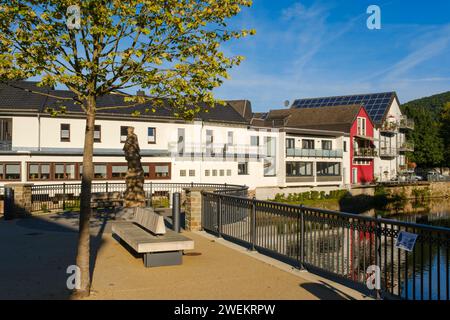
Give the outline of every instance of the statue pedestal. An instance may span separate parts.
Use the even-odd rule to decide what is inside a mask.
[[[142,168],[140,169],[129,169],[126,178],[126,183],[127,187],[124,196],[124,207],[146,207],[146,202],[145,193],[143,189],[144,185],[144,177]]]

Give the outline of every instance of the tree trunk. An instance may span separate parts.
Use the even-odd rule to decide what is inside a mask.
[[[75,296],[78,298],[89,296],[90,292],[90,241],[91,193],[92,181],[94,176],[93,153],[95,114],[95,98],[91,97],[88,97],[87,102],[87,108],[85,136],[83,159],[81,191],[80,202],[79,233],[77,252],[76,263],[81,272],[81,287],[75,291]]]

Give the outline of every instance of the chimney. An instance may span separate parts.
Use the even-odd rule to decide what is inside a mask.
[[[136,94],[138,95],[136,96],[145,96],[145,91],[141,90],[138,90]]]

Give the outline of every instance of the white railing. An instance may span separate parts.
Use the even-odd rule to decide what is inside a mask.
[[[206,157],[227,157],[225,158],[244,157],[247,155],[250,157],[256,157],[260,158],[268,156],[266,148],[262,146],[255,146],[244,144],[236,144],[232,145],[224,144],[218,144],[190,143],[180,144],[176,142],[169,142],[168,147],[169,152],[174,156],[189,157]],[[275,150],[273,152],[274,155]]]
[[[341,149],[328,150],[324,149],[309,149],[289,148],[291,149],[286,149],[286,156],[301,157],[307,157],[328,158],[342,158],[343,156],[343,150]]]

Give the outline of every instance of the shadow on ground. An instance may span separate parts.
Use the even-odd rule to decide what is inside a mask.
[[[0,286],[0,299],[68,299],[71,293],[66,284],[68,276],[66,272],[68,266],[75,264],[78,235],[78,213],[66,212],[59,214],[54,214],[38,217],[22,218],[8,221],[0,219],[0,250],[2,254],[0,266],[1,281]],[[93,272],[98,251],[102,244],[102,236],[106,229],[110,218],[106,215],[99,214],[94,216],[91,221],[91,275]]]
[[[340,290],[336,288],[331,286],[325,282],[319,280],[319,283],[306,283],[300,284],[300,287],[305,290],[322,300],[322,299],[331,300],[353,300],[355,299]]]

